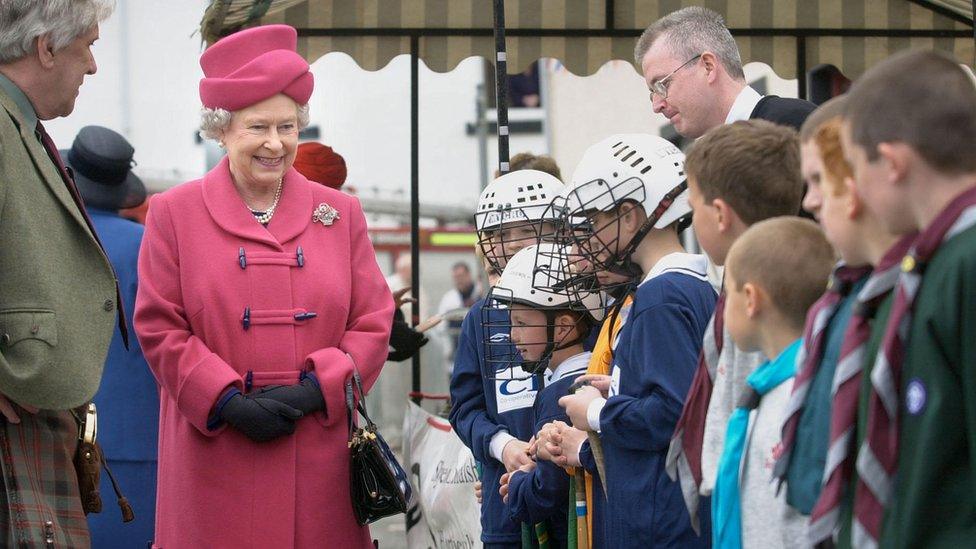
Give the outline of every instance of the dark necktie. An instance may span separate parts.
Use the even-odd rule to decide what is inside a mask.
[[[51,137],[46,131],[42,124],[38,120],[36,132],[48,155],[57,168],[65,185],[84,219],[91,234],[108,262],[108,258],[85,208],[82,198],[67,168],[64,164],[59,152]],[[117,296],[118,325],[123,341],[124,346],[128,349],[128,331],[122,299],[117,278],[112,267]]]

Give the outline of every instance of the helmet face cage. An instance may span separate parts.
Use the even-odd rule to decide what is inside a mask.
[[[488,216],[480,214],[476,217],[476,227],[478,227],[478,246],[491,267],[499,272],[503,271],[509,260],[518,250],[547,241],[554,240],[556,223],[554,218],[530,219],[518,207],[504,212],[491,212],[497,215],[496,219],[501,219],[503,214],[505,219],[512,219],[499,223],[483,223]],[[490,225],[482,229],[483,225]]]
[[[498,177],[481,192],[474,218],[479,240],[479,246],[490,266],[500,272],[518,249],[537,244],[552,233],[555,218],[550,215],[553,211],[549,207],[553,199],[563,187],[563,183],[550,174],[534,170],[517,170]]]
[[[586,313],[594,319],[602,319],[603,305],[602,295],[598,293],[603,289],[600,285],[595,270],[589,268],[585,259],[575,244],[576,235],[573,231],[580,231],[578,221],[571,228],[561,223],[556,232],[558,244],[552,247],[539,247],[537,252],[536,271],[534,286],[548,292],[569,295],[568,309],[575,311]],[[593,294],[601,295],[599,310],[595,310],[594,304],[590,298]]]
[[[482,314],[485,360],[493,374],[489,379],[505,381],[526,380],[547,370],[553,352],[578,343],[585,338],[593,324],[593,318],[585,312],[566,307],[548,309],[516,299],[511,289],[495,287],[489,291]],[[538,352],[538,356],[530,361],[523,356],[510,336],[513,328],[522,330],[535,329],[545,335],[535,340],[519,340],[518,346]],[[567,313],[575,316],[575,337],[570,338],[571,331],[561,337],[555,336],[557,316]],[[542,320],[530,323],[520,322],[516,327],[512,317],[513,306],[523,305],[537,313]]]
[[[623,214],[618,206],[628,201],[637,206],[644,202],[645,192],[643,184],[638,178],[630,178],[614,184],[598,179],[582,184],[567,192],[560,200],[564,202],[557,232],[573,252],[565,261],[576,274],[577,285],[572,285],[579,290],[593,291],[597,287],[612,293],[618,288],[631,285],[639,273],[635,270],[630,258],[636,243],[625,243],[621,241],[621,222]],[[599,280],[598,275],[601,271],[622,275],[614,281]],[[597,216],[602,212],[609,214],[604,216]]]

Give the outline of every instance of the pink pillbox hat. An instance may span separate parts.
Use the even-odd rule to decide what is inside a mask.
[[[229,111],[235,111],[249,106],[281,93],[293,99],[301,106],[307,103],[313,89],[313,76],[309,71],[309,64],[296,52],[297,32],[293,27],[286,25],[266,25],[243,30],[223,38],[204,51],[199,61],[205,76],[200,82],[199,88],[201,101],[206,108],[222,108]]]

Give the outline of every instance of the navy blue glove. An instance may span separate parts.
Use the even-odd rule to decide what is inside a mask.
[[[302,417],[303,413],[299,410],[285,403],[258,395],[243,395],[237,389],[233,390],[222,398],[216,413],[219,418],[225,421],[250,439],[256,442],[266,442],[282,436],[294,433],[296,420]]]
[[[314,375],[302,373],[299,384],[288,386],[275,385],[266,387],[255,393],[255,397],[270,399],[287,405],[307,415],[319,411],[326,411],[326,404],[318,380]]]

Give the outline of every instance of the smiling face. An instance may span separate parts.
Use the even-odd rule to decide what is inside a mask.
[[[480,245],[486,257],[498,265],[499,270],[503,270],[509,261],[517,252],[526,247],[537,244],[540,238],[540,234],[546,234],[552,231],[551,222],[519,221],[502,224],[500,228],[485,230],[480,234]]]
[[[257,188],[267,188],[276,184],[294,162],[298,139],[298,106],[295,101],[284,95],[279,94],[256,104],[234,112],[229,127],[223,132],[222,139],[227,151],[231,172],[237,184]]]
[[[662,114],[672,123],[679,134],[688,138],[698,138],[717,123],[712,122],[715,102],[705,93],[708,88],[702,57],[688,64],[689,59],[680,59],[672,53],[665,40],[658,38],[642,58],[641,69],[649,90],[653,83],[670,76],[667,81],[667,99],[655,93],[651,97],[654,112]]]
[[[47,93],[32,99],[39,118],[45,120],[66,116],[72,112],[85,76],[95,74],[97,67],[91,48],[94,43],[99,37],[99,29],[97,25],[71,41],[65,48],[53,52],[45,61],[49,69],[50,85]],[[50,47],[49,43],[44,40],[39,47]]]

